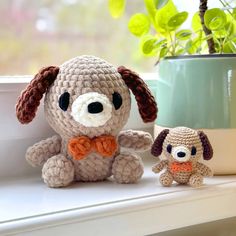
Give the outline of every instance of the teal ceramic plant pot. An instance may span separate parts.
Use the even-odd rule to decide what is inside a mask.
[[[156,95],[159,106],[159,114],[156,123],[156,134],[162,127],[168,127],[185,126],[197,129],[205,130],[213,144],[215,151],[215,158],[219,159],[219,163],[214,167],[215,173],[222,174],[236,174],[236,157],[233,146],[236,145],[236,54],[206,55],[192,56],[170,57],[163,60],[159,66],[159,78],[157,82]]]

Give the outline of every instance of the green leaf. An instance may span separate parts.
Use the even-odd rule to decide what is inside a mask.
[[[176,33],[176,37],[178,40],[182,40],[182,41],[186,40],[190,38],[192,34],[191,30],[181,30]]]
[[[160,34],[165,35],[166,35],[167,32],[169,32],[169,29],[167,24],[171,17],[178,13],[176,7],[173,2],[172,0],[169,0],[167,4],[162,8],[159,10],[157,12],[155,16],[156,28]]]
[[[156,8],[154,0],[144,0],[145,6],[149,15],[153,20],[154,18],[157,10],[156,9]]]
[[[236,18],[233,18],[235,17],[230,14],[226,14],[227,18],[227,24],[226,22],[225,28],[230,36],[236,33]],[[236,15],[234,16],[236,17]]]
[[[155,44],[155,48],[160,49],[158,48],[163,47],[167,45],[167,40],[163,38],[163,39],[158,40]]]
[[[183,55],[185,53],[185,49],[181,48],[182,49],[178,49],[175,54],[176,56],[181,55]]]
[[[224,44],[223,48],[223,52],[226,53],[232,53],[230,42],[228,42]]]
[[[168,51],[168,50],[167,46],[163,46],[165,47],[162,47],[160,51],[159,58],[163,58],[167,55]]]
[[[192,20],[192,28],[194,31],[195,32],[201,31],[202,29],[201,21],[200,19],[199,12],[196,12],[193,17]]]
[[[208,10],[205,12],[204,19],[205,24],[208,29],[215,31],[222,29],[225,25],[227,21],[226,15],[223,10],[221,10],[217,8],[213,8],[213,9]]]
[[[235,41],[231,41],[229,42],[230,46],[231,49],[233,53],[236,53],[236,39]]]
[[[213,38],[213,35],[211,34],[208,35],[203,38],[203,40],[207,40],[206,41]]]
[[[236,34],[235,34],[228,39],[230,40],[234,40],[232,41],[236,42]]]
[[[129,21],[128,25],[129,31],[133,34],[138,37],[142,36],[144,34],[148,33],[150,28],[150,21],[147,15],[140,13],[136,13],[138,14],[133,15]]]
[[[155,48],[155,43],[157,42],[157,38],[151,35],[146,35],[142,37],[140,41],[140,48],[142,52],[144,55],[148,55],[152,54],[152,53]]]
[[[188,13],[186,12],[181,12],[176,14],[170,18],[167,24],[168,27],[171,31],[176,29],[180,27],[186,20],[188,16]]]
[[[155,39],[151,39],[147,41],[143,44],[142,51],[143,53],[147,55],[151,53],[155,48],[154,45],[156,41]]]
[[[232,22],[227,22],[225,26],[221,29],[219,30],[214,32],[214,36],[217,38],[225,38],[230,36],[233,35],[234,31],[234,26]]]
[[[140,43],[140,48],[142,53],[146,56],[155,56],[157,55],[157,51],[160,50],[160,47],[165,47],[167,43],[167,40],[162,38],[158,40],[158,38],[152,35],[145,35],[141,38]]]
[[[109,0],[108,4],[109,10],[110,13],[113,18],[118,18],[123,15],[125,9],[126,1],[127,0]]]
[[[222,49],[222,43],[216,38],[214,38],[214,42],[216,53],[220,53]]]
[[[159,9],[163,7],[167,4],[169,0],[156,0],[156,8]]]
[[[198,37],[192,40],[190,39],[187,43],[185,47],[186,51],[190,54],[194,54],[201,51],[201,39],[202,38]]]
[[[235,28],[234,30],[235,27],[233,23],[234,22],[227,22],[225,26],[225,30],[227,31],[227,36],[230,36],[234,34],[234,32]]]
[[[223,52],[226,53],[236,53],[236,38],[235,39],[228,41],[225,45],[224,43]]]
[[[236,8],[234,8],[232,14],[232,15],[235,21],[236,19]]]
[[[193,43],[191,39],[186,43],[185,48],[185,49],[189,54],[193,54],[195,52],[192,52],[191,48]]]

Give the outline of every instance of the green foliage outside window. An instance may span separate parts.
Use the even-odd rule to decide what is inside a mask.
[[[207,53],[209,41],[213,42],[212,43],[214,53],[236,53],[236,9],[231,9],[232,7],[224,0],[220,0],[225,10],[218,8],[209,9],[204,12],[202,24],[199,12],[195,13],[192,19],[191,29],[184,29],[183,24],[187,19],[189,14],[185,11],[179,12],[172,0],[143,0],[145,11],[145,13],[137,13],[132,15],[128,23],[128,29],[133,35],[139,38],[139,45],[140,49],[145,56],[151,56],[158,57],[159,60],[167,56],[175,56],[187,54],[203,54]],[[125,9],[126,0],[109,0],[109,8],[110,12],[113,17],[120,17]],[[202,0],[199,2],[207,4],[207,1]]]

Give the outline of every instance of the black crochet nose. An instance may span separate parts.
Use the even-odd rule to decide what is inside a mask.
[[[103,111],[103,105],[99,102],[93,102],[89,104],[88,107],[88,112],[92,114],[94,114],[99,113]]]
[[[181,158],[184,157],[185,157],[186,153],[184,152],[179,152],[178,151],[177,156]]]

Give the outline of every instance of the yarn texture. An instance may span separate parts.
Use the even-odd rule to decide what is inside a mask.
[[[16,107],[16,114],[18,119],[22,124],[26,124],[32,121],[36,114],[37,109],[39,105],[41,99],[43,95],[46,91],[48,87],[52,84],[57,75],[59,71],[59,68],[54,66],[48,66],[50,67],[42,68],[39,72],[39,73],[35,75],[34,79],[30,82],[29,86],[23,91],[21,95],[18,99]]]
[[[118,72],[122,75],[122,77],[127,85],[132,91],[135,97],[138,102],[138,106],[139,112],[144,122],[150,122],[156,119],[158,110],[156,105],[155,100],[147,86],[139,76],[134,72],[128,69],[123,66],[122,66],[118,68]]]
[[[148,133],[141,131],[130,130],[120,131],[118,138],[118,141],[122,147],[132,149],[139,152],[145,151],[149,149],[153,142],[153,140],[151,136]]]
[[[143,80],[134,72],[124,67],[117,69],[106,61],[94,56],[83,55],[72,59],[66,62],[59,67],[46,67],[38,73],[19,97],[16,107],[16,113],[20,123],[30,123],[35,116],[41,98],[45,95],[44,104],[45,116],[48,122],[58,135],[39,142],[27,149],[26,158],[33,166],[42,166],[42,178],[49,187],[65,187],[76,181],[102,181],[112,176],[117,183],[135,183],[142,177],[143,171],[142,159],[134,151],[144,151],[150,149],[153,142],[151,134],[141,131],[121,131],[128,119],[131,107],[130,90],[134,93],[142,119],[146,122],[154,121],[157,115],[157,106],[154,98]],[[129,150],[122,151],[122,146]]]
[[[71,114],[76,121],[82,124],[87,127],[97,127],[103,125],[111,118],[112,112],[112,106],[108,98],[105,96],[101,94],[93,92],[89,92],[91,93],[87,93],[80,96],[73,102]],[[95,113],[89,113],[88,109],[88,105],[93,103],[94,102],[102,104],[102,112],[94,114]],[[96,120],[95,118],[96,115]]]
[[[202,156],[206,160],[210,160],[213,155],[213,150],[211,145],[206,135],[202,131],[198,131],[185,127],[177,127],[170,130],[165,129],[161,132],[153,143],[151,151],[154,156],[159,156],[163,152],[165,159],[161,161],[154,165],[152,169],[154,173],[158,173],[165,170],[160,176],[159,181],[164,186],[170,186],[175,181],[181,184],[188,184],[193,187],[198,187],[203,184],[203,176],[212,176],[213,174],[212,170],[208,167],[199,161]]]
[[[93,139],[89,139],[89,138],[85,136],[81,136],[77,138],[73,138],[69,141],[68,145],[68,149],[69,153],[74,159],[79,160],[85,158],[90,152],[95,151],[101,154],[104,158],[108,157],[112,157],[112,155],[116,152],[117,148],[117,144],[115,138],[116,137],[105,135],[101,136],[100,136]]]
[[[60,153],[61,147],[61,137],[57,135],[56,135],[44,140],[43,140],[35,144],[27,149],[26,154],[26,159],[31,165],[35,167],[37,166],[41,166],[51,157]]]

